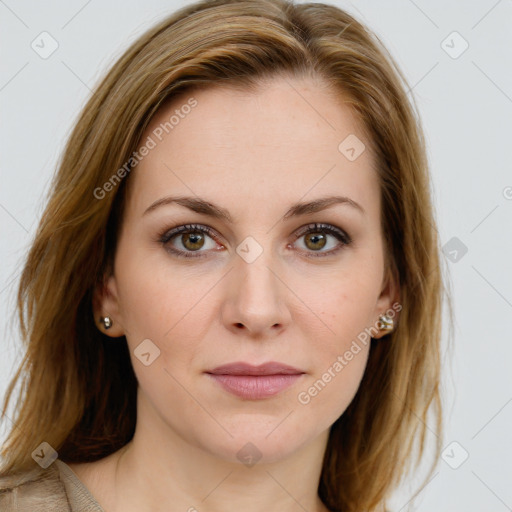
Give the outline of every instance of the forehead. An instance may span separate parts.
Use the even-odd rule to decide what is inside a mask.
[[[290,78],[267,80],[252,92],[220,86],[185,92],[165,103],[156,113],[142,137],[140,146],[153,146],[132,172],[131,203],[136,210],[143,210],[151,202],[166,194],[182,194],[209,197],[229,208],[237,204],[256,211],[263,198],[267,202],[278,199],[287,204],[303,198],[309,199],[334,192],[349,196],[358,202],[368,205],[377,201],[379,193],[369,141],[362,129],[362,124],[351,107],[321,83],[310,79]],[[353,152],[346,154],[347,146],[355,147],[356,159]]]

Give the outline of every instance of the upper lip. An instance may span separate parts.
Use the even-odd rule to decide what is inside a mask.
[[[303,374],[305,372],[289,365],[277,362],[268,362],[257,366],[244,362],[233,362],[215,368],[206,372],[207,373],[221,375],[247,375],[251,376],[268,375],[284,375]]]

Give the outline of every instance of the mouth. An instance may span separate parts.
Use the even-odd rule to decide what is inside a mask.
[[[290,387],[306,374],[304,371],[285,364],[275,362],[271,362],[256,366],[243,362],[237,362],[220,366],[206,372],[205,373],[222,387],[226,391],[234,395],[244,399],[253,400],[267,398],[275,395]]]

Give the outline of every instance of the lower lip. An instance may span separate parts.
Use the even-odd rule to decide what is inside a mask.
[[[266,398],[277,394],[293,385],[304,374],[282,375],[265,375],[259,376],[239,375],[207,374],[211,377],[223,387],[227,391],[239,397],[252,400]]]

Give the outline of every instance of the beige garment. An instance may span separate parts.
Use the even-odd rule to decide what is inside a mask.
[[[5,476],[0,474],[0,512],[104,512],[104,511],[70,467],[61,460],[57,459],[46,469],[37,466],[32,470],[19,474]]]

